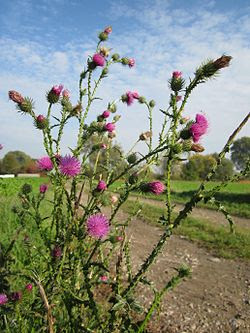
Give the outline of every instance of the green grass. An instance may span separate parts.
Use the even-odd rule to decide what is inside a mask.
[[[221,202],[229,213],[232,215],[240,216],[241,217],[250,218],[250,183],[231,183],[225,188],[220,192],[215,195],[215,198]],[[192,196],[199,186],[200,182],[196,181],[171,181],[172,197],[172,201],[178,203],[186,203]],[[166,195],[162,194],[157,196],[152,194],[148,194],[136,192],[135,191],[136,195],[160,201],[166,201]],[[198,206],[210,209],[216,210],[216,206],[211,204],[199,203]],[[118,188],[124,184],[120,181],[118,181],[109,188],[114,191]],[[219,185],[219,182],[212,182],[207,184],[207,188],[210,189],[215,186]]]
[[[200,219],[195,219],[191,217],[187,217],[178,228],[174,230],[175,234],[186,236],[191,240],[197,242],[202,246],[212,251],[215,255],[226,258],[235,258],[250,259],[250,230],[236,228],[236,232],[234,234],[230,233],[230,227],[216,226]],[[129,201],[122,207],[126,212],[131,213],[135,211],[140,207],[141,209],[140,217],[147,223],[163,227],[162,225],[156,222],[165,212],[163,208],[143,203],[143,205],[134,201]]]
[[[44,177],[40,177],[36,178],[31,177],[29,178],[5,178],[7,179],[0,178],[0,198],[3,197],[12,197],[12,196],[17,194],[23,184],[27,183],[31,185],[35,191],[38,191],[39,186],[44,183],[48,183],[48,178]]]

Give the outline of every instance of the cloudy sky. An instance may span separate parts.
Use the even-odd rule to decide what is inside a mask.
[[[135,58],[137,67],[130,69],[117,64],[113,66],[98,93],[104,99],[95,102],[90,114],[89,121],[93,120],[98,113],[102,112],[109,101],[115,99],[128,90],[136,91],[150,99],[155,99],[158,108],[167,108],[169,100],[168,80],[173,70],[181,70],[185,79],[192,77],[195,68],[208,58],[217,58],[223,54],[232,55],[233,59],[231,66],[221,72],[220,76],[197,88],[194,92],[184,112],[186,116],[195,117],[195,114],[202,111],[207,115],[210,125],[209,132],[202,141],[208,153],[218,151],[223,147],[227,137],[249,111],[250,97],[250,5],[248,0],[219,0],[215,1],[193,0],[154,0],[122,0],[94,0],[90,1],[80,0],[39,0],[2,0],[0,18],[0,142],[5,148],[2,154],[10,150],[22,150],[34,157],[44,155],[40,132],[34,127],[30,118],[17,113],[12,102],[8,100],[8,90],[14,89],[35,100],[36,114],[45,114],[47,106],[45,95],[52,85],[61,83],[71,91],[73,104],[77,102],[77,90],[79,73],[84,67],[88,55],[94,54],[98,33],[108,25],[112,25],[114,31],[106,44],[121,55]],[[148,129],[147,111],[140,105],[136,104],[130,107],[119,105],[118,113],[123,116],[117,127],[117,139],[126,151],[136,140],[141,132]],[[68,122],[63,143],[62,153],[68,152],[67,148],[75,145],[76,122]],[[161,113],[156,108],[154,112],[154,133],[156,137],[162,121]],[[249,124],[242,132],[240,136],[249,135],[250,129]]]

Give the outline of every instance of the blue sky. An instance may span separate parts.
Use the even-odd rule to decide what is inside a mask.
[[[105,80],[99,95],[103,97],[103,101],[96,102],[91,111],[90,120],[94,119],[98,113],[102,112],[109,101],[117,98],[127,90],[136,90],[141,94],[156,100],[158,108],[167,108],[169,92],[167,81],[173,70],[181,70],[187,81],[197,66],[207,58],[216,58],[225,53],[233,56],[232,66],[223,71],[217,79],[199,87],[193,94],[185,110],[185,116],[194,117],[200,110],[207,115],[210,125],[209,133],[202,141],[208,153],[220,150],[225,142],[226,137],[249,111],[250,87],[250,5],[248,0],[233,1],[229,0],[221,1],[175,1],[169,0],[149,1],[129,1],[41,0],[14,0],[10,1],[2,0],[0,18],[0,141],[5,147],[3,154],[10,150],[24,150],[35,158],[44,154],[40,132],[34,128],[29,118],[16,113],[13,103],[8,100],[7,92],[11,89],[20,91],[23,95],[33,97],[37,114],[45,114],[47,105],[44,97],[45,93],[52,85],[62,83],[71,91],[73,103],[77,103],[77,92],[78,76],[83,67],[88,55],[94,53],[98,32],[108,25],[112,25],[113,33],[106,44],[122,55],[136,58],[136,68],[130,69],[116,65],[111,69],[109,78]],[[117,130],[117,139],[127,151],[140,134],[148,128],[146,111],[139,104],[129,108],[120,104],[118,112],[122,117]],[[68,153],[67,146],[74,146],[76,123],[72,122],[67,127],[61,153]],[[157,135],[162,119],[160,113],[155,110],[154,134]],[[249,134],[249,124],[239,136]]]

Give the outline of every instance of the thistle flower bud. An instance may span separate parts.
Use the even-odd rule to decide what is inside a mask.
[[[109,132],[113,132],[114,131],[116,126],[115,125],[114,123],[108,123],[104,125],[104,130]]]
[[[154,108],[156,104],[154,100],[152,100],[149,102],[149,106],[152,108]]]
[[[202,145],[198,144],[192,144],[191,149],[191,151],[198,152],[199,152],[199,153],[204,151],[205,149]]]
[[[139,140],[144,141],[145,141],[152,137],[152,132],[150,131],[146,131],[148,132],[141,133],[139,137]]]
[[[124,57],[122,58],[121,59],[121,63],[124,65],[129,65],[129,58],[125,57]]]
[[[101,192],[107,189],[107,186],[105,181],[101,180],[100,180],[96,188],[96,191]]]
[[[144,96],[140,96],[138,100],[139,102],[139,103],[143,104],[146,103],[146,98]]]
[[[12,90],[8,92],[9,98],[14,102],[18,104],[20,104],[24,102],[24,100],[23,96],[19,93],[13,90]]]
[[[56,245],[51,252],[51,256],[55,259],[59,259],[62,255],[62,251],[60,247]]]
[[[62,91],[62,96],[65,98],[69,99],[70,97],[70,93],[68,89],[66,89]]]
[[[116,104],[113,103],[108,105],[108,110],[113,113],[115,113],[117,111],[117,107]]]
[[[133,185],[133,184],[137,183],[139,178],[138,173],[134,172],[136,173],[133,173],[133,174],[129,176],[128,180],[129,184]]]
[[[173,152],[176,154],[178,154],[182,152],[182,145],[178,143],[176,143],[172,148]]]
[[[112,204],[115,204],[118,200],[117,196],[113,195],[112,195],[110,199]]]
[[[189,150],[190,152],[193,144],[192,140],[184,140],[182,143],[182,147],[183,151],[189,152]]]
[[[114,116],[113,120],[114,122],[118,122],[120,120],[121,116],[122,115],[118,115]]]
[[[22,111],[20,112],[28,113],[32,113],[33,107],[34,109],[34,104],[32,99],[27,97],[25,97],[23,102],[17,105],[18,110]]]
[[[115,61],[118,61],[120,59],[120,55],[117,53],[116,53],[112,55],[112,59]]]
[[[232,58],[231,56],[222,55],[222,56],[214,61],[213,64],[217,70],[227,67],[228,67]]]
[[[51,90],[49,91],[47,95],[47,99],[50,104],[54,104],[58,102],[60,97],[60,95],[63,89],[63,85],[59,85],[57,86],[53,86]]]
[[[31,292],[33,288],[33,285],[30,283],[26,285],[25,288],[27,291]]]
[[[102,117],[106,119],[107,118],[110,116],[110,111],[109,110],[105,110],[102,114]]]
[[[47,118],[42,115],[38,115],[36,118],[35,122],[35,126],[39,129],[44,129],[46,128],[48,123]]]
[[[184,129],[180,132],[180,138],[182,138],[184,140],[188,140],[192,136],[189,129],[186,128]]]
[[[44,184],[41,184],[39,188],[39,192],[42,194],[45,194],[48,189],[48,185]]]
[[[178,71],[174,71],[172,74],[172,77],[169,82],[170,84],[171,89],[175,92],[177,92],[184,88],[185,81],[182,77],[182,72]]]
[[[131,58],[129,60],[128,66],[131,68],[135,66],[135,59]]]
[[[108,73],[108,68],[104,68],[101,75],[102,75],[102,77],[106,76]]]
[[[98,37],[100,40],[101,41],[106,41],[108,38],[108,34],[105,32],[101,32],[98,36]]]
[[[24,194],[30,194],[28,193],[32,192],[32,186],[29,184],[25,183],[22,187],[21,189],[21,193]]]
[[[128,163],[131,164],[135,163],[137,159],[137,157],[136,153],[131,153],[133,154],[130,154],[127,158]]]
[[[22,292],[20,291],[16,291],[18,292],[13,292],[11,295],[11,300],[14,301],[18,301],[22,299]]]

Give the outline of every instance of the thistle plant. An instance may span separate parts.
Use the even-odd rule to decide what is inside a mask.
[[[136,64],[133,58],[121,57],[103,44],[109,39],[112,29],[108,26],[99,36],[96,51],[88,59],[79,79],[79,96],[76,102],[72,101],[69,91],[61,85],[55,85],[47,93],[48,108],[45,114],[36,115],[33,100],[15,91],[9,91],[9,98],[16,104],[17,110],[29,116],[37,129],[42,132],[45,155],[37,161],[38,168],[49,177],[49,185],[42,184],[37,194],[28,183],[19,190],[20,203],[12,209],[20,226],[9,243],[1,244],[0,259],[1,264],[0,279],[0,326],[2,332],[146,332],[148,323],[160,304],[166,292],[172,289],[190,274],[188,267],[176,267],[176,274],[159,290],[147,276],[147,272],[177,227],[200,201],[213,202],[228,219],[233,230],[232,218],[213,196],[231,181],[235,181],[249,172],[249,162],[241,173],[208,190],[207,185],[239,131],[249,119],[249,113],[231,135],[212,169],[193,196],[176,216],[173,212],[173,203],[171,199],[171,167],[174,161],[184,159],[187,153],[204,151],[199,139],[207,133],[208,123],[205,115],[197,114],[195,120],[187,120],[182,114],[193,90],[213,77],[230,64],[231,57],[224,55],[215,60],[208,60],[196,69],[193,78],[186,82],[181,71],[174,71],[169,81],[171,93],[167,109],[159,109],[164,117],[157,144],[153,144],[153,110],[156,104],[154,100],[149,100],[135,91],[128,91],[107,102],[107,107],[96,116],[96,120],[89,123],[88,116],[96,99],[96,94],[102,81],[106,79],[111,67],[117,65],[131,68]],[[163,232],[157,243],[136,272],[132,269],[130,241],[127,236],[127,227],[140,212],[136,210],[120,222],[118,214],[133,191],[156,194],[166,193],[166,212],[158,221],[163,227]],[[136,102],[144,105],[148,113],[149,124],[144,133],[138,133],[138,139],[127,154],[123,154],[123,168],[111,164],[110,157],[116,130],[121,120],[118,114],[119,103],[125,103],[129,108]],[[74,117],[78,122],[77,145],[69,148],[67,155],[61,155],[61,143],[65,128]],[[165,182],[148,181],[148,174],[153,166],[158,164],[163,154],[167,158]],[[136,291],[142,284],[153,292],[152,304],[139,304]],[[147,152],[143,154],[136,151],[139,141],[145,144]],[[61,106],[60,118],[55,117],[53,109],[56,104]],[[91,173],[87,172],[89,159],[94,156],[94,164]],[[118,195],[110,191],[119,179]],[[100,158],[105,154],[105,164]],[[16,251],[21,244],[22,252]]]

